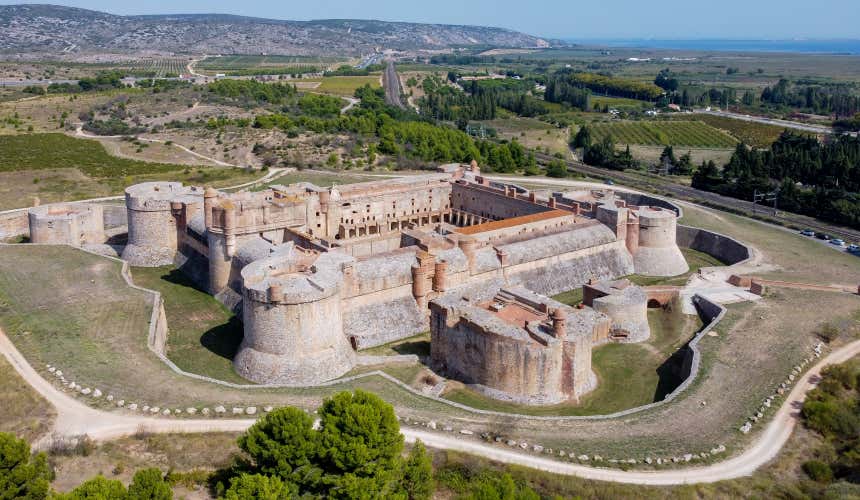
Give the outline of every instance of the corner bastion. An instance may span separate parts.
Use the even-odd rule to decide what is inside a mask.
[[[279,256],[262,259],[249,264],[242,270],[244,338],[234,361],[235,370],[245,378],[262,384],[312,385],[335,378],[349,371],[355,364],[355,353],[343,331],[341,312],[341,285],[343,278],[342,266],[352,257],[337,253],[314,254],[293,246],[291,252],[281,251]]]
[[[202,208],[203,200],[203,192],[201,188],[189,186],[176,182],[147,182],[128,187],[125,192],[128,221],[128,242],[121,257],[133,266],[154,267],[173,264],[179,250],[180,233],[184,233],[188,222],[194,214]]]
[[[626,279],[609,281],[591,282],[583,286],[583,304],[596,310],[611,318],[610,337],[611,341],[629,343],[646,341],[650,336],[650,329],[647,313],[648,298],[646,292]]]
[[[611,321],[605,315],[591,309],[574,309],[521,287],[504,288],[491,298],[459,294],[446,295],[431,302],[431,364],[435,370],[472,386],[491,397],[523,404],[538,405],[555,404],[569,400],[576,400],[596,387],[597,381],[591,367],[593,338],[604,337]]]
[[[103,244],[105,240],[103,213],[103,207],[97,204],[65,203],[60,203],[33,207],[28,210],[28,219],[31,242],[41,244],[63,244],[78,247],[89,244]]]

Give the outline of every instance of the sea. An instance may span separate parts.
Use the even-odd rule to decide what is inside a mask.
[[[598,39],[578,40],[572,39],[567,41],[579,44],[613,47],[712,51],[747,52],[777,52],[831,54],[860,55],[860,40],[846,39],[831,40],[811,39],[776,40],[724,40],[710,39],[688,40],[625,39]]]

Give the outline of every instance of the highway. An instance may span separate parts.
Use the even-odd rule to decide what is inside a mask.
[[[754,212],[759,215],[765,215],[770,218],[785,224],[790,224],[800,227],[808,228],[842,238],[850,242],[860,241],[860,231],[830,224],[807,216],[781,211],[774,215],[772,208],[764,207],[760,204],[755,205],[750,201],[742,200],[674,183],[665,179],[654,177],[647,179],[652,182],[645,186],[641,177],[631,175],[622,171],[618,171],[590,166],[578,161],[570,160],[564,160],[569,171],[582,173],[594,178],[610,180],[637,189],[654,192],[659,195],[665,195],[749,216]],[[557,159],[553,156],[542,153],[535,153],[535,157],[539,162],[546,163]]]
[[[385,91],[385,100],[386,104],[404,109],[406,108],[401,96],[402,91],[400,81],[395,68],[394,62],[389,60],[383,75],[383,84]]]

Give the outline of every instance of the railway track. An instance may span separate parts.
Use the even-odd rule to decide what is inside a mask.
[[[808,228],[852,241],[860,241],[860,231],[829,224],[807,216],[786,212],[773,213],[771,208],[750,202],[657,179],[647,179],[616,171],[590,166],[578,161],[564,160],[568,170],[586,174],[592,177],[601,178],[661,195],[673,197],[719,209],[748,216],[757,215],[776,221],[780,224]],[[558,159],[550,155],[535,152],[535,158],[540,162],[546,163]]]

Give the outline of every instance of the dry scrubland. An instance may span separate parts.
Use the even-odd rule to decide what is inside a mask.
[[[407,392],[376,376],[323,388],[293,389],[231,389],[189,379],[172,373],[145,348],[145,336],[148,308],[146,297],[125,287],[118,274],[119,265],[67,248],[37,247],[7,247],[0,249],[0,292],[6,304],[0,322],[11,338],[38,369],[49,362],[61,367],[70,379],[119,395],[128,401],[174,407],[228,405],[296,404],[307,407],[315,406],[321,398],[336,391],[360,387],[377,392],[396,406],[400,414],[443,422],[478,432],[486,430],[550,447],[620,458],[704,451],[722,443],[734,451],[750,439],[736,431],[799,360],[809,355],[814,339],[813,333],[827,319],[847,328],[840,341],[856,333],[860,300],[854,295],[773,289],[763,303],[731,305],[725,321],[717,329],[715,336],[702,339],[703,372],[681,399],[658,409],[610,421],[551,422],[476,415]],[[766,262],[784,267],[764,274],[771,277],[818,282],[860,282],[860,263],[853,256],[842,254],[783,230],[764,226],[738,217],[687,208],[684,223],[709,227],[748,241],[764,252]],[[415,381],[423,369],[418,365],[397,365],[385,369],[402,380]],[[183,304],[189,314],[200,312],[191,304]],[[815,316],[809,311],[827,311],[828,317]],[[186,341],[192,344],[196,333],[189,330]],[[45,299],[44,290],[55,291]],[[95,307],[81,308],[84,302]]]

